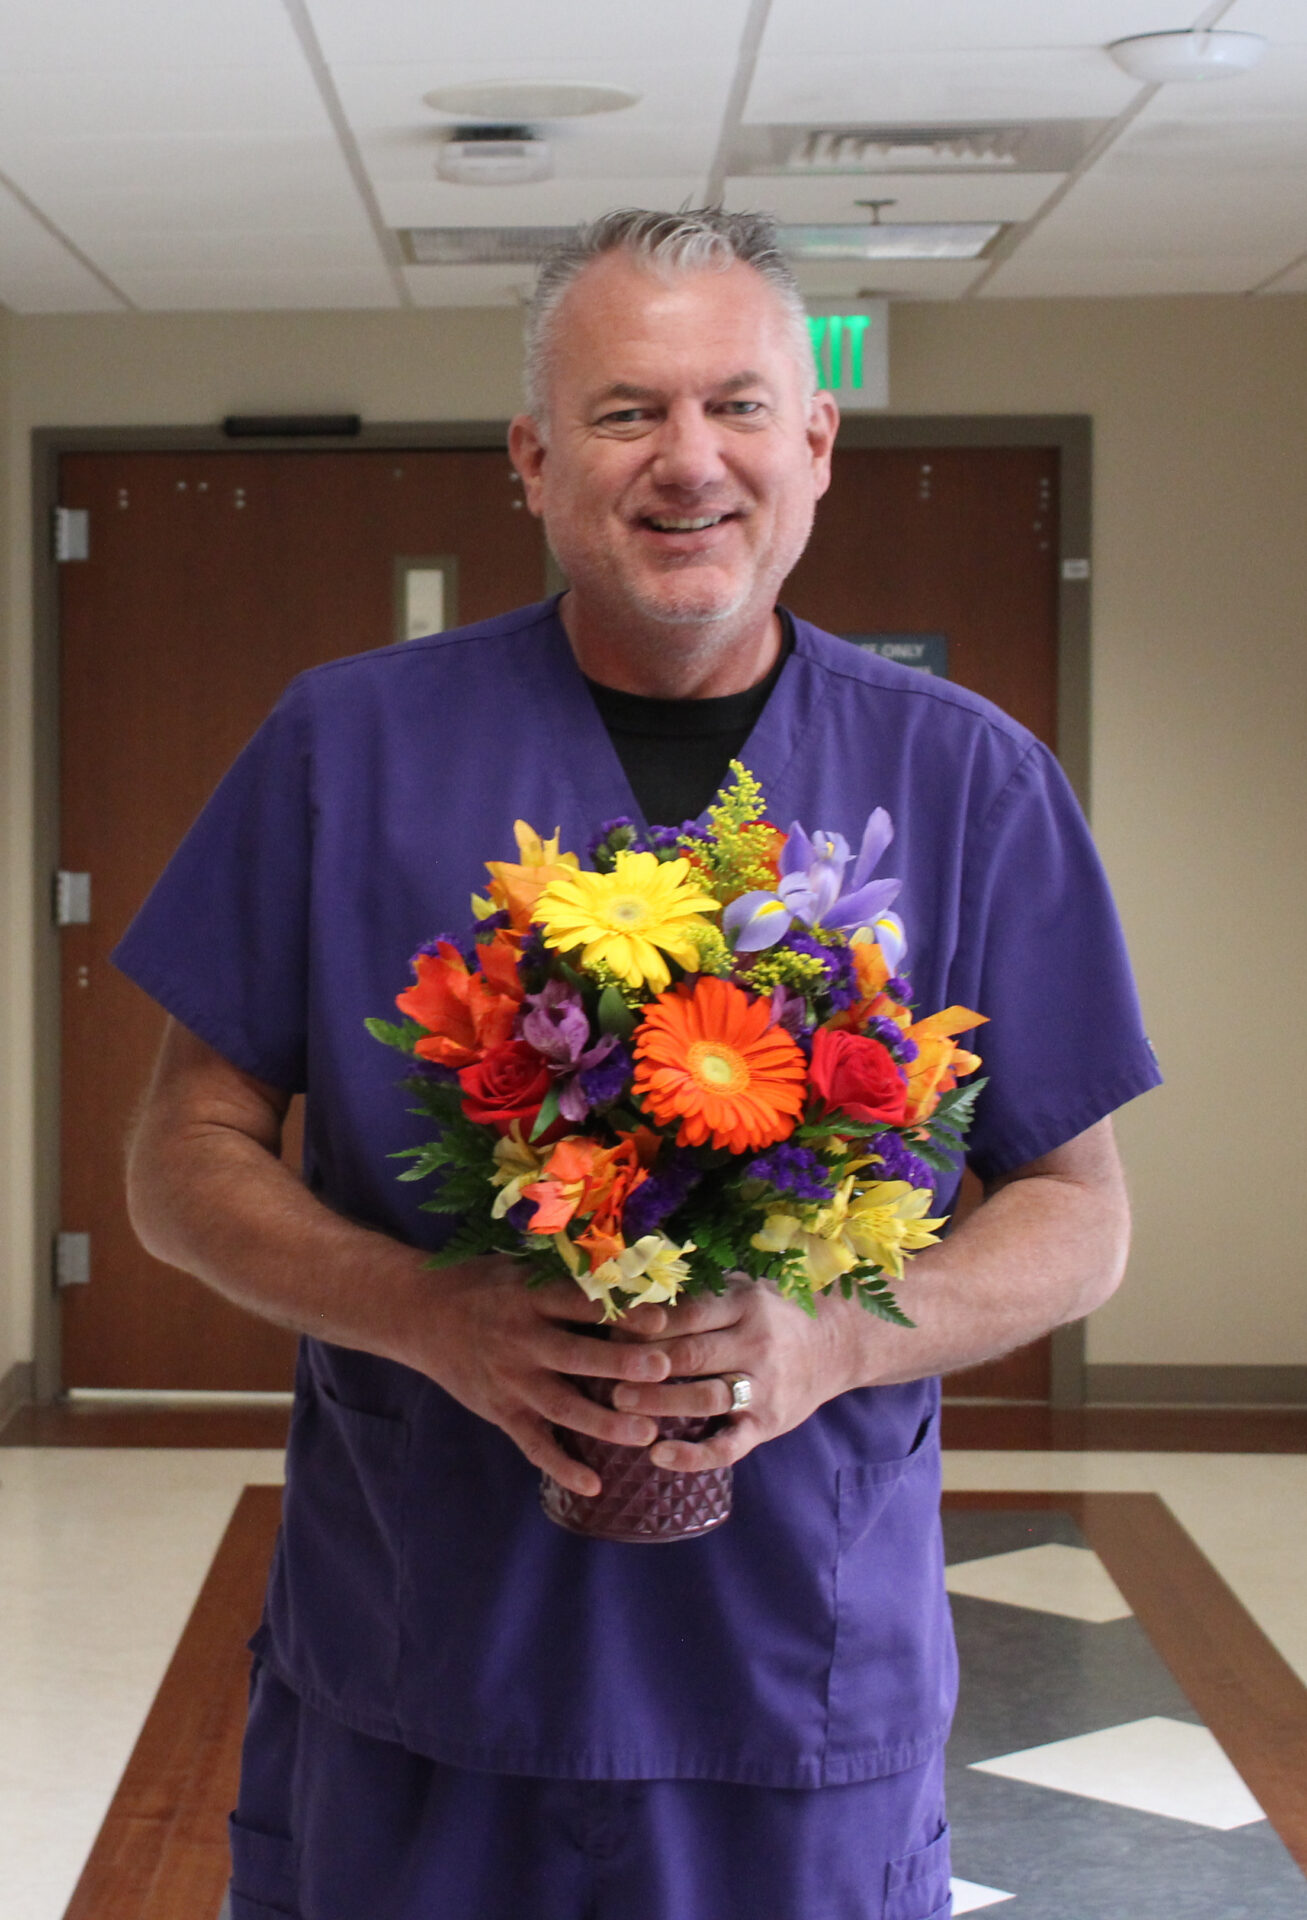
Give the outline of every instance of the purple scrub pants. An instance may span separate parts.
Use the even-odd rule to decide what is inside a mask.
[[[455,1769],[353,1732],[305,1705],[262,1667],[255,1668],[239,1805],[232,1821],[231,1920],[592,1920],[732,1920],[745,1913],[766,1920],[946,1920],[951,1911],[942,1759],[877,1781],[815,1790],[785,1790],[691,1780],[599,1781],[498,1776]]]

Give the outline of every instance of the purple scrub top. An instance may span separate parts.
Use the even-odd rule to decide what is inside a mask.
[[[300,1349],[284,1518],[257,1649],[286,1685],[346,1724],[456,1766],[535,1775],[605,1778],[690,1777],[794,1788],[843,1783],[919,1765],[947,1737],[956,1675],[939,1540],[938,1382],[847,1392],[740,1463],[731,1522],[705,1539],[649,1548],[575,1538],[539,1513],[538,1475],[506,1437],[411,1368],[308,1339]],[[550,601],[483,624],[318,667],[297,679],[223,781],[118,947],[115,962],[180,1021],[241,1069],[284,1089],[307,1092],[305,1178],[333,1209],[418,1245],[435,1246],[444,1228],[388,1157],[423,1134],[397,1086],[396,1058],[365,1034],[364,1017],[389,1012],[419,941],[464,929],[488,859],[512,855],[517,817],[582,852],[599,821],[639,812]],[[1025,730],[973,694],[872,656],[798,621],[795,648],[741,757],[762,782],[773,820],[859,836],[872,808],[886,806],[897,830],[882,870],[902,877],[909,971],[922,1012],[958,1003],[992,1016],[975,1041],[989,1078],[969,1157],[984,1178],[1036,1159],[1157,1082],[1115,913],[1084,822],[1056,762]]]

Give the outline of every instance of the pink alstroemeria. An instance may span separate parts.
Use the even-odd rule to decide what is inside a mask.
[[[843,880],[850,856],[848,841],[840,834],[819,830],[810,837],[797,822],[792,824],[778,863],[781,878],[775,892],[750,892],[739,897],[726,908],[722,921],[737,951],[756,952],[776,944],[797,920],[806,925],[850,933],[863,927],[874,933],[876,922],[900,892],[901,882],[895,879],[869,879],[893,836],[892,822],[884,808],[878,808],[869,816],[847,889]]]
[[[564,981],[550,980],[540,993],[527,996],[520,1026],[521,1036],[547,1060],[551,1074],[557,1077],[560,1116],[577,1125],[587,1116],[591,1105],[581,1085],[580,1075],[606,1058],[618,1043],[616,1035],[604,1035],[591,1047],[590,1028],[579,993]]]

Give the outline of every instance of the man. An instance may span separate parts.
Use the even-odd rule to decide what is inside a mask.
[[[716,213],[610,215],[544,268],[529,340],[529,409],[511,427],[511,455],[571,584],[561,602],[314,671],[296,682],[219,790],[120,948],[120,962],[173,1015],[130,1163],[132,1217],[151,1251],[308,1337],[301,1350],[284,1525],[256,1656],[241,1798],[233,1828],[232,1913],[318,1920],[731,1920],[940,1920],[949,1908],[941,1773],[955,1677],[938,1548],[938,1373],[1002,1352],[1102,1301],[1124,1266],[1127,1212],[1107,1115],[1156,1079],[1101,873],[1057,768],[1023,730],[976,698],[863,655],[775,609],[829,479],[836,409],[815,387],[800,302],[765,221]],[[737,750],[763,782],[774,818],[856,835],[874,805],[890,809],[919,1001],[983,1008],[989,1075],[971,1151],[989,1198],[954,1237],[916,1259],[899,1293],[917,1328],[900,1331],[835,1298],[812,1321],[762,1285],[637,1316],[638,1342],[611,1347],[585,1337],[597,1314],[570,1283],[529,1293],[504,1257],[429,1271],[433,1227],[386,1157],[411,1138],[388,1058],[363,1035],[420,937],[462,923],[484,859],[507,852],[518,815],[580,848],[599,821],[624,812],[675,820],[702,808]],[[735,1515],[719,1532],[651,1555],[555,1530],[538,1512],[537,1467],[585,1495],[598,1481],[559,1445],[558,1426],[647,1447],[658,1413],[727,1413],[732,1372],[750,1377],[753,1403],[708,1442],[656,1444],[653,1459],[680,1470],[738,1462]],[[308,1087],[306,1186],[275,1159],[282,1113]],[[619,1378],[613,1410],[586,1399],[569,1375]]]

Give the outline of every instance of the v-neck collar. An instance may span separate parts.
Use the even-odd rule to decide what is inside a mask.
[[[558,612],[559,595],[542,608],[540,639],[544,652],[545,674],[521,695],[536,706],[543,740],[558,751],[557,779],[572,794],[579,818],[593,826],[624,814],[649,827],[643,815],[575,657]],[[813,659],[808,626],[794,619],[795,644],[758,719],[738,755],[761,784],[770,817],[782,824],[799,802],[802,745],[826,691]],[[697,818],[706,824],[706,808]]]

